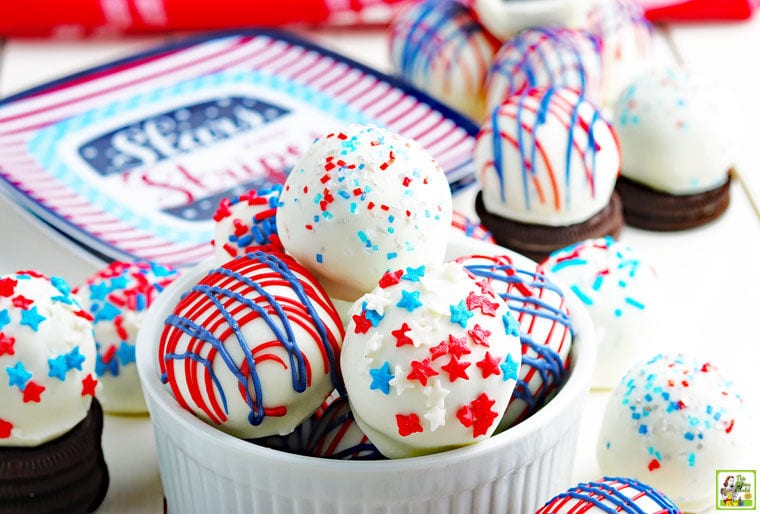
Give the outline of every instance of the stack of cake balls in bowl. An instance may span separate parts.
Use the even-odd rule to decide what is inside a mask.
[[[216,258],[183,273],[152,305],[137,338],[138,368],[155,432],[162,480],[171,512],[532,512],[570,484],[581,403],[589,387],[595,352],[593,330],[586,311],[524,256],[451,231],[451,194],[443,171],[419,144],[382,128],[353,125],[318,138],[294,166],[283,186],[223,201],[217,213]]]

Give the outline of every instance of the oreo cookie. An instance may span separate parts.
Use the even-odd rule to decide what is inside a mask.
[[[600,211],[585,222],[563,226],[554,226],[525,223],[505,218],[489,213],[485,208],[482,198],[482,192],[478,192],[475,201],[475,208],[481,222],[492,234],[498,244],[521,254],[537,262],[541,261],[554,251],[580,241],[587,239],[608,236],[618,238],[624,224],[623,215],[623,202],[618,194],[613,193],[609,203]]]
[[[93,512],[99,507],[105,497],[109,483],[109,474],[102,450],[103,412],[99,402],[94,398],[86,417],[71,430],[58,438],[35,447],[0,447],[0,511],[4,514],[35,514],[60,512],[71,513]]]
[[[729,175],[727,181],[717,188],[701,193],[686,195],[675,195],[655,190],[645,185],[622,176],[617,179],[616,190],[622,198],[625,223],[631,226],[652,231],[676,231],[688,229],[703,225],[720,217],[726,210],[730,202],[730,196],[729,192],[731,180]]]

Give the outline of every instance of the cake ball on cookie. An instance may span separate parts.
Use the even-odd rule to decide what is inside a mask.
[[[97,394],[105,412],[136,414],[147,413],[135,361],[135,343],[138,332],[149,307],[158,296],[179,274],[174,268],[153,262],[137,260],[133,262],[115,261],[88,277],[83,285],[75,289],[84,309],[92,315],[97,352],[95,370],[102,387]]]
[[[582,26],[585,9],[585,0],[531,0],[530,2],[497,0],[470,0],[479,21],[486,27],[488,31],[502,40],[507,40],[525,29],[534,27],[557,26]]]
[[[605,477],[600,480],[593,482],[581,483],[554,497],[535,513],[538,514],[571,514],[575,513],[600,514],[681,514],[681,510],[665,495],[651,487],[635,479],[618,477]]]
[[[467,270],[486,284],[505,301],[518,321],[522,354],[522,361],[516,386],[506,411],[499,424],[497,431],[502,431],[527,418],[541,408],[563,384],[569,368],[573,333],[573,326],[563,290],[533,266],[527,269],[515,266],[508,255],[496,256],[473,255],[459,258],[455,261],[463,265]]]
[[[226,261],[244,254],[248,249],[264,245],[272,245],[276,248],[280,246],[275,218],[281,185],[275,185],[269,188],[258,190],[251,190],[233,199],[225,198],[221,200],[213,217],[215,230],[214,246],[216,263],[221,264]]]
[[[538,261],[548,256],[551,252],[580,240],[608,235],[617,237],[623,225],[621,202],[614,189],[621,162],[620,150],[614,130],[595,107],[571,89],[531,89],[512,97],[495,109],[481,127],[476,139],[474,158],[480,191],[477,195],[475,207],[480,220],[500,244]]]
[[[647,20],[643,9],[637,0],[593,0],[587,18],[588,30],[597,37],[601,43],[602,52],[604,105],[612,105],[623,91],[632,82],[653,68],[654,52],[652,24]]]
[[[561,27],[535,27],[522,32],[502,45],[493,60],[486,79],[486,111],[489,113],[511,97],[535,88],[569,88],[579,91],[583,97],[597,106],[601,106],[602,96],[602,65],[600,44],[596,36],[584,30]]]
[[[597,359],[592,380],[592,388],[614,388],[631,363],[650,355],[656,346],[658,329],[664,304],[662,300],[663,292],[659,278],[653,266],[631,246],[608,237],[582,241],[554,252],[545,260],[540,263],[539,269],[565,284],[568,290],[577,297],[586,308],[594,325],[597,338]]]
[[[443,102],[476,119],[480,119],[483,114],[483,90],[486,74],[494,54],[500,43],[482,28],[465,2],[457,0],[426,0],[419,2],[409,2],[393,19],[390,26],[390,60],[397,74],[412,84]]]
[[[341,366],[351,408],[358,425],[383,455],[391,459],[434,453],[474,443],[493,434],[506,408],[517,380],[521,361],[518,323],[506,303],[481,280],[476,279],[461,264],[450,262],[443,264],[407,268],[386,273],[375,289],[355,302],[341,355]]]
[[[213,270],[185,294],[166,320],[159,344],[158,356],[161,378],[180,405],[208,423],[242,439],[288,434],[313,413],[336,387],[342,389],[337,363],[343,336],[343,326],[329,298],[311,273],[288,255],[268,249],[249,252]]]
[[[623,155],[622,172],[617,188],[623,200],[626,223],[644,229],[659,231],[682,230],[702,225],[716,219],[729,207],[730,171],[735,163],[734,145],[736,129],[730,104],[726,103],[726,95],[712,87],[700,82],[686,72],[673,69],[664,69],[643,76],[628,87],[615,104],[613,122],[619,136]]]
[[[352,301],[373,288],[381,276],[388,270],[443,262],[452,217],[452,202],[451,193],[443,170],[420,144],[386,129],[371,126],[351,125],[346,130],[329,134],[313,143],[294,166],[286,180],[281,194],[276,218],[279,237],[285,250],[296,258],[314,274],[332,297]]]
[[[108,487],[109,477],[101,446],[103,415],[100,405],[94,398],[98,383],[95,373],[96,353],[91,318],[80,306],[65,280],[31,271],[20,271],[14,274],[0,275],[0,372],[5,378],[0,384],[0,509],[4,512],[83,512],[95,510],[101,503]]]
[[[635,364],[625,375],[610,397],[603,415],[597,446],[597,459],[603,472],[609,475],[634,477],[664,492],[685,512],[699,512],[715,502],[715,471],[735,467],[752,446],[753,428],[742,398],[732,383],[710,363],[680,354],[672,355],[659,354],[649,360]]]

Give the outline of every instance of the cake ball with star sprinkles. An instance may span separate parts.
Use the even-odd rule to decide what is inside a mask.
[[[685,512],[699,512],[715,502],[715,470],[732,468],[740,465],[741,460],[752,448],[751,421],[742,398],[730,380],[708,362],[681,354],[669,355],[659,354],[649,360],[636,364],[625,375],[609,399],[603,417],[597,445],[597,457],[600,467],[605,474],[632,477],[647,483],[666,494]]]
[[[294,166],[284,184],[277,210],[277,231],[284,248],[315,275],[332,297],[352,301],[373,288],[386,271],[443,262],[452,216],[451,193],[443,170],[420,144],[386,129],[371,126],[351,125],[346,130],[329,134],[313,143]]]
[[[125,262],[115,261],[87,278],[84,284],[76,289],[77,295],[84,309],[92,315],[97,352],[95,370],[102,387],[98,393],[98,398],[107,413],[147,413],[135,362],[135,340],[148,308],[158,296],[179,274],[175,269],[156,263],[144,261]]]
[[[49,277],[33,271],[21,271],[0,277],[0,373],[4,378],[0,383],[0,510],[10,512],[82,512],[94,510],[101,503],[108,485],[108,473],[101,447],[103,412],[94,397],[98,383],[95,373],[95,348],[91,318],[80,306],[65,281],[57,277]]]
[[[521,362],[519,324],[504,301],[483,281],[475,279],[460,263],[450,263],[406,268],[386,273],[375,289],[355,302],[341,355],[341,366],[352,411],[359,426],[383,455],[390,458],[400,458],[433,453],[482,441],[494,432],[505,410],[516,382]]]
[[[597,337],[597,362],[592,379],[592,386],[601,389],[615,387],[630,364],[651,354],[656,346],[658,329],[663,307],[663,293],[659,278],[653,265],[633,247],[609,237],[585,240],[554,252],[540,264],[540,270],[551,275],[566,285],[571,294],[575,295],[586,308],[594,325]]]

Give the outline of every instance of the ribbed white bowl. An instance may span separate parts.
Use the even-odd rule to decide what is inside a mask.
[[[162,483],[171,514],[211,513],[322,513],[497,514],[532,513],[557,493],[569,488],[582,403],[588,391],[595,357],[595,337],[587,312],[567,295],[576,333],[572,351],[572,362],[568,380],[556,396],[541,410],[515,427],[478,444],[434,455],[389,461],[339,461],[294,455],[260,446],[232,437],[208,425],[180,407],[159,380],[157,346],[164,320],[174,307],[180,294],[196,283],[210,268],[210,264],[200,264],[175,281],[152,306],[137,340],[137,363],[155,433]],[[502,248],[462,237],[449,241],[449,257],[471,254],[510,254],[518,265],[529,261]]]

